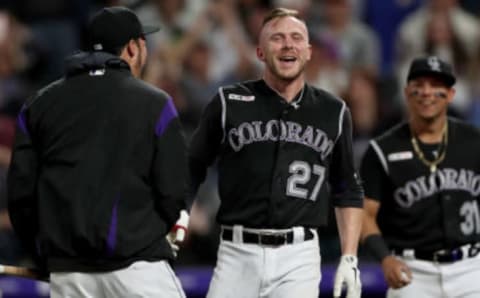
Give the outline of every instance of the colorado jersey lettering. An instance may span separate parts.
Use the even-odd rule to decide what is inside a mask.
[[[460,169],[444,168],[432,173],[428,176],[423,176],[418,177],[414,180],[407,181],[404,186],[397,188],[394,192],[394,198],[399,205],[405,208],[409,208],[416,202],[433,196],[444,190],[459,191],[467,191],[471,196],[476,197],[480,194],[480,175],[476,175],[473,171],[465,169]]]
[[[291,142],[301,144],[311,148],[320,153],[323,159],[330,153],[333,147],[333,140],[329,139],[326,133],[320,129],[316,129],[310,125],[308,125],[304,128],[301,124],[295,122],[278,120],[271,120],[265,123],[261,121],[254,121],[251,123],[241,123],[238,128],[233,128],[229,130],[227,134],[229,143],[235,151],[240,151],[244,145],[256,142],[274,141],[280,141]]]

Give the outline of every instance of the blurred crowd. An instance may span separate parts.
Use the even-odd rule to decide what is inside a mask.
[[[403,89],[408,65],[413,57],[424,54],[434,54],[453,64],[457,75],[456,95],[450,114],[480,126],[480,1],[475,0],[209,0],[0,0],[0,263],[18,263],[23,256],[13,235],[6,210],[5,180],[14,135],[15,117],[24,101],[39,87],[62,76],[64,57],[83,49],[85,25],[91,13],[103,6],[122,5],[132,8],[143,22],[161,26],[161,32],[148,37],[149,61],[142,78],[172,94],[188,138],[196,127],[202,111],[219,86],[242,80],[259,78],[262,65],[256,58],[256,44],[263,17],[272,7],[281,6],[298,10],[306,21],[311,34],[312,58],[305,71],[308,83],[332,92],[345,100],[351,110],[354,126],[354,151],[357,164],[370,139],[404,117]],[[214,218],[219,203],[216,188],[216,172],[212,169],[192,208],[189,238],[180,255],[179,262],[183,264],[214,264],[219,231]],[[334,221],[320,233],[323,262],[335,261],[339,254]]]

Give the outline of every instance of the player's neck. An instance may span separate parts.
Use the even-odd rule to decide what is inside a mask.
[[[440,117],[431,121],[426,121],[418,119],[411,119],[410,123],[410,127],[413,134],[424,143],[438,143],[442,141],[445,126],[447,121],[447,117],[445,115],[444,117]]]
[[[263,79],[268,86],[275,91],[288,102],[291,102],[302,89],[305,83],[303,76],[300,77],[295,80],[291,81],[287,81],[283,80],[275,79],[268,75],[264,75]]]

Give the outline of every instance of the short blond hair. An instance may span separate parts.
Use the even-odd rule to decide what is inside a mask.
[[[297,10],[278,7],[279,8],[275,8],[268,13],[264,18],[263,20],[262,27],[263,27],[268,23],[274,19],[286,17],[292,17],[297,19],[305,23],[305,22],[301,17],[300,19],[299,13]]]

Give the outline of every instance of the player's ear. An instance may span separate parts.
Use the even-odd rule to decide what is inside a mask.
[[[119,56],[124,59],[124,60],[128,62],[132,58],[134,54],[134,49],[131,47],[133,47],[132,40],[129,41],[129,42],[125,44],[125,45],[121,51],[120,55]]]
[[[127,50],[129,57],[135,57],[138,53],[139,51],[138,46],[135,40],[131,39],[128,43],[127,46]]]
[[[257,47],[256,50],[257,58],[261,60],[261,61],[265,61],[265,55],[263,51],[260,47]]]

